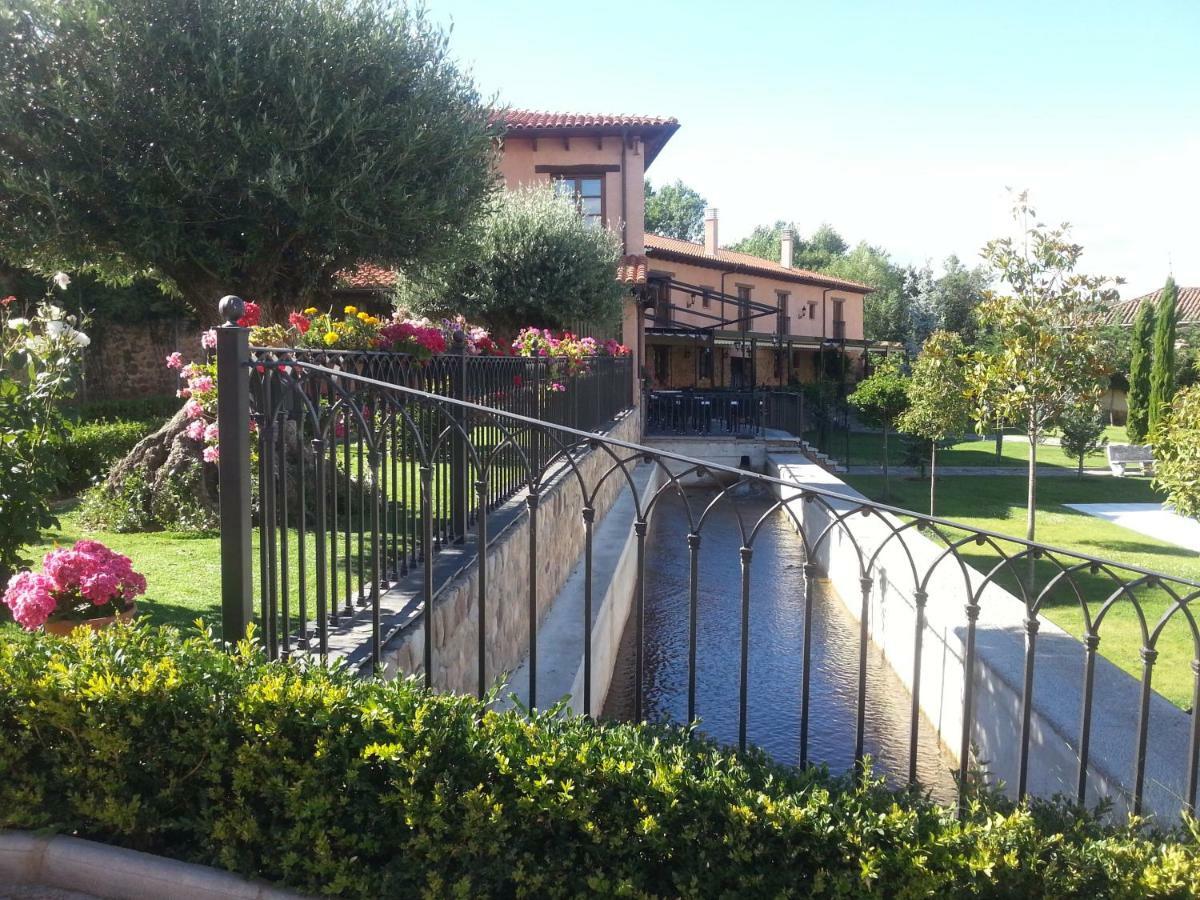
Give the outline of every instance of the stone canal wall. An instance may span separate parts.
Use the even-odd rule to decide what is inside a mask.
[[[868,632],[908,690],[913,686],[916,617],[914,570],[921,576],[933,569],[928,585],[920,683],[920,706],[955,759],[961,745],[968,582],[976,590],[983,576],[952,558],[943,558],[944,548],[912,529],[884,544],[893,531],[881,517],[855,515],[844,524],[831,524],[833,517],[822,504],[798,501],[792,505],[810,542],[829,531],[812,558],[822,576],[856,620],[862,613],[862,561],[875,557],[868,606]],[[1025,603],[993,583],[983,589],[977,626],[971,735],[973,761],[1014,795],[1018,779],[1025,644]],[[1032,712],[1028,788],[1035,796],[1076,793],[1084,677],[1084,648],[1079,641],[1043,617],[1038,634]],[[1130,806],[1134,774],[1140,688],[1138,681],[1102,657],[1097,658],[1088,771],[1088,802],[1110,798],[1118,815]],[[1151,706],[1144,811],[1175,821],[1182,804],[1191,717],[1155,693]],[[780,488],[785,500],[807,486],[836,491],[853,501],[865,498],[839,479],[797,454],[771,454],[767,473],[797,483],[796,489]],[[835,511],[851,505],[833,503]]]

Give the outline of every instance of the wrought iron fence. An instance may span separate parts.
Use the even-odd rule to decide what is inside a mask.
[[[742,437],[761,436],[765,429],[783,430],[799,438],[805,431],[805,401],[802,394],[791,391],[760,389],[739,391],[733,390],[650,390],[645,392],[645,433],[649,435],[672,436],[731,436]]]
[[[422,579],[423,679],[434,688],[432,605],[438,550],[457,537],[444,474],[464,460],[475,498],[467,513],[475,548],[489,548],[495,499],[512,490],[528,523],[528,580],[524,597],[492,596],[485,565],[477,575],[478,692],[484,695],[497,673],[486,670],[486,640],[499,604],[528,604],[528,702],[538,704],[539,499],[552,477],[565,479],[578,493],[586,577],[581,650],[586,672],[591,667],[595,497],[613,479],[633,487],[635,469],[648,464],[661,474],[661,486],[647,502],[634,495],[637,574],[631,617],[635,645],[634,712],[644,711],[646,528],[662,496],[680,496],[689,522],[686,546],[676,549],[690,560],[686,717],[694,719],[701,690],[696,645],[700,555],[721,555],[741,571],[738,697],[739,743],[745,746],[755,587],[751,575],[755,543],[767,515],[780,509],[793,520],[805,553],[802,682],[789,688],[800,693],[800,762],[808,761],[809,724],[816,715],[809,679],[815,585],[832,567],[833,548],[849,560],[862,595],[857,664],[855,758],[863,758],[871,600],[881,590],[912,616],[907,659],[912,700],[909,778],[914,780],[931,628],[927,612],[934,605],[953,620],[937,634],[961,641],[961,660],[939,647],[942,668],[962,668],[958,737],[960,785],[968,783],[982,678],[981,634],[993,645],[1011,631],[1019,642],[1014,733],[1018,757],[1017,793],[1027,793],[1031,755],[1066,752],[1034,729],[1034,692],[1079,692],[1078,730],[1065,742],[1077,771],[1074,787],[1081,802],[1097,770],[1092,733],[1103,728],[1105,745],[1129,742],[1131,807],[1142,809],[1148,757],[1170,767],[1181,809],[1194,809],[1200,753],[1200,633],[1191,607],[1200,591],[1196,582],[913,513],[828,489],[704,462],[597,433],[601,415],[623,403],[615,393],[629,378],[596,372],[590,413],[566,412],[541,385],[538,396],[511,382],[511,371],[497,365],[463,400],[437,392],[440,375],[396,375],[386,364],[248,350],[244,329],[218,328],[223,603],[226,635],[242,632],[251,618],[251,585],[257,583],[261,632],[271,655],[324,654],[345,617],[370,618],[371,654],[376,661],[387,632],[380,619],[381,597],[406,573]],[[723,503],[737,509],[740,489],[758,483],[778,495],[769,513],[741,522],[741,546],[709,546],[704,539],[708,511]],[[1112,700],[1113,671],[1098,675],[1105,638],[1132,622],[1142,672],[1128,710]],[[1083,633],[1051,642],[1050,653],[1080,661],[1078,683],[1040,684],[1039,630],[1051,608],[1074,615]],[[1153,675],[1164,667],[1193,684],[1193,713],[1173,710],[1170,730],[1150,726],[1167,715],[1152,688]],[[683,486],[696,473],[726,485],[698,504]],[[1021,615],[1015,628],[988,624],[991,614],[1016,602]],[[593,478],[585,478],[582,461],[591,453],[603,461]],[[574,415],[584,427],[555,424],[537,416]],[[1112,723],[1135,707],[1135,726],[1123,730]],[[1154,741],[1178,738],[1187,751],[1154,746]],[[521,399],[500,401],[496,393],[516,388]],[[256,524],[260,538],[256,558],[250,537]]]

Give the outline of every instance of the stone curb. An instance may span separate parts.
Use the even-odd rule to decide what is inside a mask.
[[[133,900],[159,900],[166,897],[193,900],[303,900],[303,896],[263,882],[255,882],[221,870],[63,835],[41,835],[29,832],[0,830],[0,881],[39,885],[105,897]]]

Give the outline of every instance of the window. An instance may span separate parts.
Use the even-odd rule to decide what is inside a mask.
[[[670,367],[669,347],[665,346],[654,346],[654,371],[655,381],[660,385],[665,385],[669,383]]]
[[[711,307],[711,291],[714,290],[710,287],[706,286],[702,288],[702,306],[706,309]]]
[[[738,307],[738,330],[743,331],[748,331],[750,326],[750,306],[752,287],[747,285],[737,285]]]
[[[552,176],[554,188],[558,195],[572,199],[584,220],[590,224],[602,225],[604,220],[604,205],[603,196],[604,178],[603,174],[561,174]]]
[[[697,377],[700,379],[712,379],[714,368],[713,361],[713,349],[710,347],[704,347],[699,350],[697,358]]]
[[[839,298],[833,298],[833,332],[832,336],[836,339],[845,339],[844,300]]]
[[[818,305],[816,301],[809,301],[808,306],[808,316],[810,320],[815,320],[817,317],[817,307]]]
[[[778,320],[777,325],[777,332],[782,335],[790,333],[790,327],[789,304],[790,296],[789,292],[781,291],[776,291],[777,297]]]

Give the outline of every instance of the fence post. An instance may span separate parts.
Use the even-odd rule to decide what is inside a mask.
[[[467,417],[462,407],[453,406],[451,412],[455,425],[450,442],[450,478],[451,530],[455,542],[460,543],[465,540],[469,518],[468,514],[469,492],[466,436]],[[452,358],[451,395],[455,400],[467,400],[467,360],[465,336],[461,330],[456,330],[453,335],[450,353]]]
[[[237,325],[246,307],[240,298],[231,295],[220,299],[219,308],[222,325],[217,328],[217,421],[221,444],[218,464],[222,602],[222,637],[231,643],[244,637],[253,615],[251,525],[249,342],[250,329]]]

